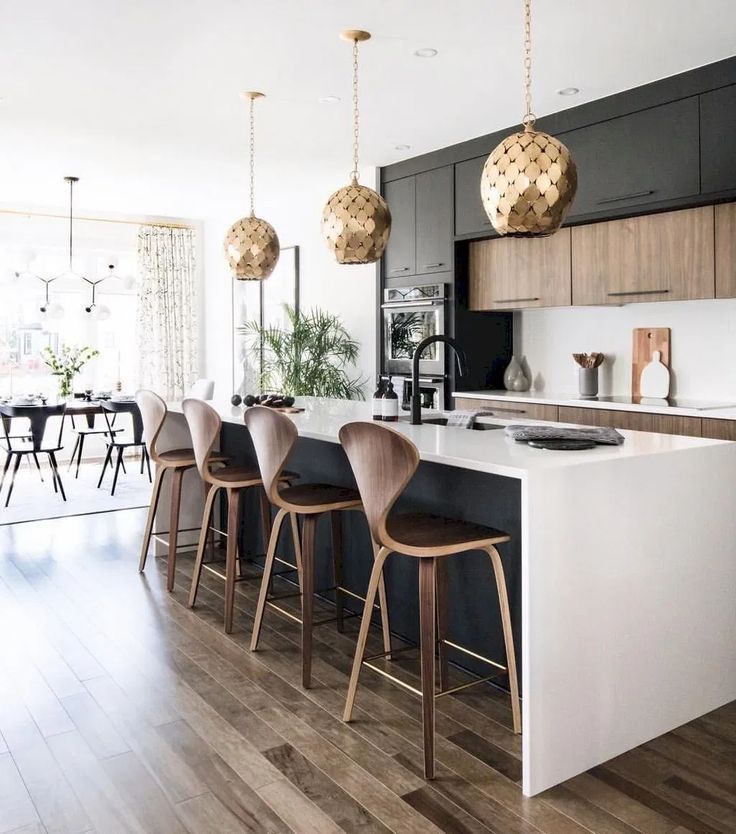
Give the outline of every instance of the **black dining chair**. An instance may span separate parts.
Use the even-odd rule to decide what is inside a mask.
[[[126,449],[141,448],[141,462],[140,471],[143,475],[144,466],[147,467],[149,483],[152,479],[149,456],[143,436],[143,420],[138,406],[135,401],[99,401],[101,406],[108,430],[106,439],[107,449],[102,471],[97,486],[101,487],[108,464],[114,471],[111,493],[114,496],[120,467],[124,468],[123,456]],[[118,434],[120,428],[114,428],[113,423],[116,417],[122,414],[129,414],[131,418],[131,434]],[[112,457],[116,452],[116,460],[113,468]]]
[[[75,414],[71,409],[67,412],[71,422],[71,428],[76,434],[76,439],[71,456],[68,468],[69,471],[75,463],[76,457],[75,479],[78,478],[85,440],[90,436],[101,435],[109,438],[110,430],[114,433],[123,432],[122,428],[115,428],[115,414],[113,414],[108,426],[106,420],[104,426],[96,424],[96,414],[92,412]],[[75,423],[75,416],[79,424]],[[126,471],[123,464],[123,471]]]
[[[0,478],[0,494],[2,490],[6,476],[14,460],[14,464],[4,506],[9,505],[14,486],[16,473],[24,456],[32,456],[40,472],[38,454],[46,454],[51,468],[54,491],[61,494],[63,500],[67,501],[55,454],[63,449],[62,442],[66,404],[62,403],[57,405],[0,405],[0,413],[3,431],[2,443],[6,456],[3,472]],[[29,420],[29,431],[20,435],[11,435],[11,422],[17,419]],[[59,431],[46,439],[47,422],[50,417],[59,417]],[[30,447],[24,439],[29,433],[31,438]]]

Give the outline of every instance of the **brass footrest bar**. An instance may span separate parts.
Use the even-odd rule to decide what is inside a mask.
[[[389,651],[374,654],[364,657],[362,662],[367,664],[370,661],[382,658],[388,658],[392,660],[393,656],[401,653],[414,650],[418,648],[417,644],[412,644],[397,649],[393,649]]]
[[[300,624],[303,622],[301,618],[270,600],[266,600],[266,605],[282,614],[292,620]],[[319,620],[315,620],[312,624],[313,628],[338,621],[338,617],[332,617]],[[348,619],[361,616],[358,612],[352,612],[348,611],[343,613],[342,620]],[[298,594],[292,595],[284,595],[276,598],[281,599],[292,596],[297,596]]]
[[[455,693],[476,685],[493,680],[493,679],[499,675],[489,675],[477,679],[448,689],[439,691],[435,693],[435,698],[437,698]]]
[[[445,639],[441,639],[439,642],[456,650],[460,651],[473,658],[495,667],[504,672],[508,671],[506,667],[493,660],[468,649],[465,647]]]
[[[418,696],[422,697],[422,691],[392,674],[377,666],[371,662],[363,660],[363,665],[369,668],[380,675],[388,679],[394,683]]]

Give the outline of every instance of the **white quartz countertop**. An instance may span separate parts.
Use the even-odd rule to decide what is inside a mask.
[[[590,399],[544,392],[516,392],[501,390],[480,390],[478,391],[454,391],[451,396],[456,397],[500,402],[525,403],[611,410],[632,411],[680,416],[700,417],[710,419],[736,420],[736,406],[721,406],[709,403],[698,404],[706,407],[697,408],[666,405],[659,401],[635,403],[608,401],[604,399]]]
[[[510,439],[501,428],[497,430],[479,431],[427,424],[412,426],[406,414],[397,423],[387,424],[401,432],[416,444],[422,460],[521,479],[536,471],[617,461],[628,458],[691,452],[716,445],[733,445],[724,441],[642,432],[620,431],[626,439],[622,446],[598,446],[594,449],[582,451],[552,451],[535,449]],[[371,421],[371,406],[369,402],[304,397],[297,399],[296,405],[306,409],[303,413],[290,415],[302,437],[337,443],[339,428],[350,421]],[[243,425],[244,407],[216,401],[210,404],[217,410],[224,422]],[[530,421],[483,418],[482,422],[500,425]],[[169,411],[181,413],[181,403],[170,403]],[[436,417],[438,412],[428,412],[426,417]]]

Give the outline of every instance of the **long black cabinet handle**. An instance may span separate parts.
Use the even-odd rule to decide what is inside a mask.
[[[436,263],[424,264],[423,267],[424,269],[433,268],[444,266],[444,263],[440,262]]]
[[[625,296],[650,295],[667,294],[670,290],[668,289],[659,289],[655,290],[627,291],[608,292],[608,297],[621,297]]]
[[[525,297],[521,298],[513,298],[492,300],[496,304],[507,303],[530,302],[538,301],[541,299],[538,297]]]
[[[651,195],[656,192],[653,190],[644,190],[639,192],[635,192],[619,196],[602,199],[597,201],[599,205],[630,199]]]
[[[390,270],[391,274],[410,271],[408,266],[403,266],[405,267],[395,268]]]

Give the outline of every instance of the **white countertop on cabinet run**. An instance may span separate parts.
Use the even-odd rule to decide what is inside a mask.
[[[622,446],[598,446],[594,449],[573,452],[538,450],[508,438],[503,429],[482,431],[426,424],[412,426],[407,414],[397,423],[387,424],[401,432],[413,441],[419,449],[421,459],[452,466],[522,479],[532,472],[665,454],[687,452],[728,442],[723,441],[635,431],[620,431],[626,439]],[[340,426],[352,421],[371,420],[371,403],[322,398],[304,397],[297,400],[297,405],[306,408],[303,413],[290,415],[302,437],[337,443]],[[217,401],[211,403],[226,423],[242,424],[244,408]],[[480,422],[504,426],[512,422],[535,422],[522,420],[481,418]],[[180,403],[169,404],[170,411],[181,412]],[[437,412],[428,412],[427,418],[437,417]]]
[[[703,403],[701,408],[662,405],[655,402],[633,403],[609,401],[602,399],[592,399],[530,391],[524,392],[516,392],[501,390],[479,390],[475,391],[453,391],[452,397],[502,402],[523,403],[609,410],[632,411],[665,415],[700,417],[708,419],[736,420],[736,406],[720,405],[716,403]]]

